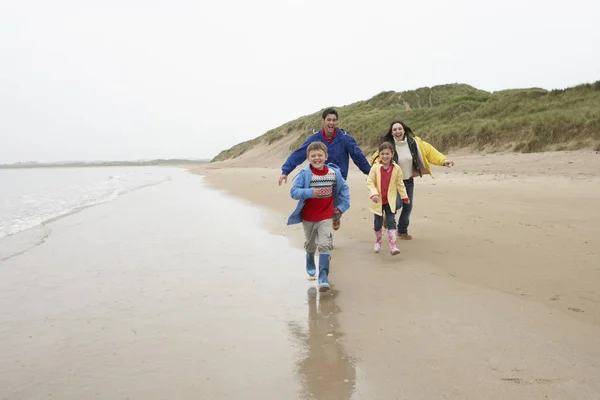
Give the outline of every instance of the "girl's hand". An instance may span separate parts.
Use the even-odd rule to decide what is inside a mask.
[[[371,200],[376,203],[380,202],[379,201],[379,195],[373,195],[375,196],[371,197]]]
[[[451,160],[447,160],[444,162],[444,166],[447,167],[452,167],[456,164]]]

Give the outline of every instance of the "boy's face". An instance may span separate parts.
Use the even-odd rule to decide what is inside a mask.
[[[321,170],[324,168],[325,162],[327,159],[327,153],[322,151],[323,150],[313,150],[309,153],[308,158],[310,164],[314,169]]]
[[[323,121],[323,127],[327,136],[331,137],[333,134],[337,125],[337,116],[334,114],[328,114]]]
[[[387,149],[383,149],[379,154],[381,161],[383,164],[387,164],[391,162],[393,156],[393,152],[391,150]]]

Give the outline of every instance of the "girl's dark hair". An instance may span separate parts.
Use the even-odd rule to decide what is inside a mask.
[[[406,124],[399,120],[396,120],[391,123],[388,131],[382,140],[385,141],[393,142],[393,138],[392,131],[393,125],[397,123],[401,124],[404,129],[405,133],[405,135],[410,135],[408,136],[414,137],[414,133],[412,132],[411,128],[406,125]]]
[[[387,149],[391,151],[393,155],[395,152],[395,146],[393,145],[388,141],[383,141],[379,146],[378,150],[380,154],[382,150]]]

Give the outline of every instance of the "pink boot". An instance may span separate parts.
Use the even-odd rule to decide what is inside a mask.
[[[387,232],[390,248],[390,253],[392,256],[396,255],[400,253],[400,251],[397,247],[396,242],[396,237],[397,231],[398,230],[394,229],[392,230],[388,230]]]
[[[378,254],[381,248],[382,240],[382,231],[380,228],[380,230],[375,232],[376,236],[376,242],[374,246],[374,252]]]

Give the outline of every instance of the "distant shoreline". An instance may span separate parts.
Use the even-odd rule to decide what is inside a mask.
[[[25,163],[3,164],[0,165],[0,169],[21,169],[44,168],[59,168],[82,167],[101,167],[124,166],[155,166],[178,165],[184,165],[209,163],[209,160],[208,160],[166,159],[168,160],[131,161],[109,161],[87,162],[80,161],[78,162],[66,162],[44,163]]]

